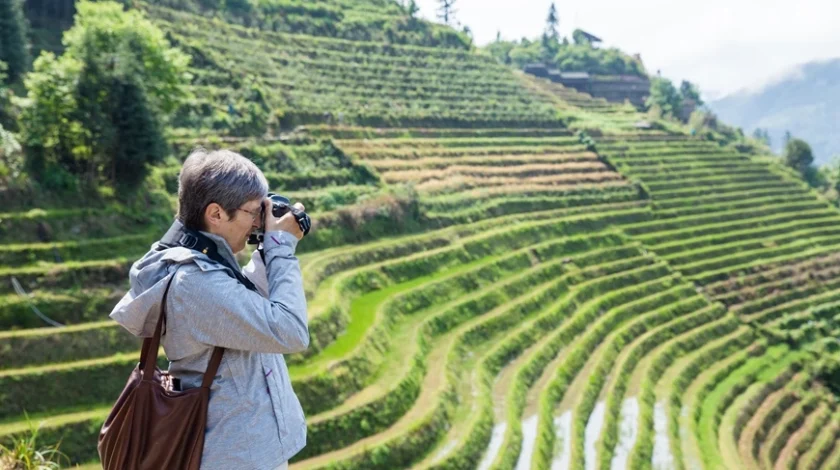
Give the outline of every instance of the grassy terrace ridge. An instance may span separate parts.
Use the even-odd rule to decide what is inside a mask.
[[[513,315],[517,316],[526,315],[535,308],[539,308],[542,302],[535,302],[535,300],[545,298],[547,293],[550,300],[552,292],[556,292],[559,288],[563,288],[564,282],[558,282],[553,286],[548,286],[544,289],[538,289],[527,297],[531,298],[522,302],[515,301],[513,305],[507,306],[502,306],[491,312],[482,316],[482,318],[486,318],[493,319],[497,318],[501,319],[500,315]],[[392,440],[394,436],[394,430],[390,428],[389,432],[383,434],[382,440]],[[557,281],[561,281],[565,278],[572,279],[583,276],[576,275],[573,270],[566,276],[562,277]],[[588,256],[588,263],[596,262],[600,259],[607,259],[602,256]],[[457,315],[456,310],[450,313],[442,316],[441,319],[446,318],[450,318],[454,315]],[[594,274],[598,272],[597,266],[590,271]],[[371,464],[366,457],[358,457]],[[439,370],[442,368],[438,367],[429,371],[430,375],[433,370]],[[486,335],[481,335],[482,340],[487,340]],[[578,264],[575,258],[572,262],[576,265]],[[418,402],[423,400],[422,394]],[[306,466],[307,461],[301,463]],[[585,261],[586,258],[582,258],[581,262]],[[581,271],[581,275],[587,271]],[[509,289],[503,289],[506,293]],[[451,322],[451,320],[446,320],[446,322]],[[497,320],[488,320],[492,322]],[[320,459],[314,462],[320,462]],[[568,252],[566,249],[562,251]],[[515,307],[518,303],[519,307]]]

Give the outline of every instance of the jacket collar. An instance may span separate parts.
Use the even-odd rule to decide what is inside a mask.
[[[228,242],[221,236],[205,231],[198,231],[202,234],[212,241],[213,241],[217,248],[219,254],[233,267],[240,266]],[[185,228],[182,222],[176,218],[169,230],[173,230],[174,229],[180,232],[184,232]],[[202,254],[200,255],[205,257],[207,256]]]
[[[230,266],[240,266],[236,259],[235,255],[227,241],[222,237],[218,235],[208,232],[202,231],[198,231],[201,233],[211,239],[216,245],[219,253],[225,260],[229,262]]]

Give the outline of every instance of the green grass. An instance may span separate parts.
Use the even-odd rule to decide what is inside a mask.
[[[398,294],[403,293],[445,276],[454,275],[468,271],[475,267],[490,263],[495,258],[483,258],[472,262],[460,264],[456,267],[437,273],[416,278],[410,281],[392,285],[356,298],[351,302],[350,319],[347,330],[313,359],[301,365],[292,366],[288,369],[293,377],[302,377],[315,372],[331,361],[345,357],[357,347],[376,320],[377,314],[384,302]]]
[[[697,424],[698,441],[701,453],[707,466],[711,468],[725,468],[726,464],[723,460],[718,448],[718,431],[715,419],[718,403],[732,388],[746,377],[753,377],[753,383],[765,382],[773,379],[794,361],[802,357],[802,354],[791,354],[790,350],[786,345],[771,346],[761,356],[749,361],[744,365],[736,370],[724,380],[717,384],[713,391],[708,394],[702,402],[700,414],[701,418]]]

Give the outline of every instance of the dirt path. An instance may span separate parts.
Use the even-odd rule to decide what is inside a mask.
[[[825,416],[829,413],[829,409],[825,404],[821,404],[818,408],[809,415],[803,423],[801,427],[790,436],[786,444],[780,453],[774,467],[775,470],[786,470],[789,463],[793,463],[799,459],[800,455],[797,449],[799,444],[805,436],[812,432],[818,432],[815,426],[822,421]]]
[[[738,451],[745,470],[760,470],[761,468],[759,464],[752,455],[752,444],[758,428],[759,428],[764,417],[780,398],[790,393],[787,389],[780,389],[768,395],[747,423],[742,433],[738,443]]]
[[[770,449],[776,440],[784,437],[782,435],[785,431],[787,425],[799,416],[803,414],[803,402],[801,401],[787,408],[779,419],[773,424],[765,437],[762,441],[759,453],[759,458],[762,468],[772,468],[774,463],[770,458]]]
[[[764,387],[765,383],[754,383],[741,394],[736,399],[726,411],[722,417],[718,435],[718,447],[723,461],[730,463],[735,468],[745,468],[741,461],[741,456],[739,452],[738,443],[734,438],[734,426],[741,409],[754,396]]]
[[[446,377],[446,358],[456,338],[455,332],[451,332],[441,339],[431,352],[428,359],[428,364],[440,364],[436,367],[430,367],[423,381],[420,395],[410,410],[393,425],[380,433],[368,437],[356,442],[350,446],[290,465],[291,469],[317,468],[332,462],[343,460],[368,448],[372,448],[392,438],[397,438],[431,412],[441,397],[447,382]]]
[[[838,417],[836,410],[832,410],[829,420],[822,428],[814,443],[800,458],[798,464],[798,470],[813,470],[815,466],[823,463],[817,458],[821,455],[827,455],[835,444],[835,442],[840,441],[840,427],[837,423]]]

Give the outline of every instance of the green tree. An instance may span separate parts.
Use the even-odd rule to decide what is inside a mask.
[[[138,186],[146,175],[146,164],[159,161],[165,153],[166,149],[160,122],[151,110],[146,94],[137,83],[113,80],[109,94],[115,98],[115,106],[110,113],[119,138],[110,141],[111,148],[106,150],[112,155],[106,168],[111,180],[129,189]]]
[[[541,39],[542,56],[543,62],[548,64],[553,62],[556,55],[560,48],[558,28],[559,20],[554,2],[551,3],[546,20],[546,26]]]
[[[803,175],[806,175],[808,170],[812,164],[814,159],[810,145],[802,139],[792,138],[785,144],[784,155],[785,163],[790,167],[794,169]]]
[[[7,75],[7,66],[5,62],[0,61],[0,126],[4,126],[8,129],[16,129],[15,125],[16,121],[13,117],[11,101],[12,94],[11,90],[4,85],[6,83]]]
[[[10,180],[18,177],[23,170],[22,149],[14,134],[7,130],[0,123],[0,180],[7,184]]]
[[[829,163],[825,165],[821,168],[826,180],[834,191],[833,197],[836,204],[840,203],[840,155],[833,156]]]
[[[170,46],[161,31],[136,10],[125,12],[120,4],[112,2],[92,2],[84,0],[78,3],[74,26],[64,34],[65,53],[59,58],[47,52],[36,60],[33,71],[25,80],[29,104],[21,114],[22,136],[29,172],[49,188],[72,189],[75,178],[91,183],[101,181],[123,189],[133,189],[145,177],[147,165],[160,161],[165,156],[165,143],[161,132],[166,116],[172,113],[185,94],[183,86],[188,79],[185,71],[190,58]]]
[[[535,41],[532,42],[525,39],[523,39],[521,43],[510,50],[509,57],[511,62],[521,68],[528,64],[540,61],[543,53],[541,42]]]
[[[615,48],[593,48],[588,43],[584,44],[569,45],[565,37],[561,43],[551,39],[549,34],[545,31],[539,40],[533,41],[523,37],[518,41],[505,41],[497,34],[497,39],[482,48],[503,63],[515,65],[520,68],[532,63],[542,61],[548,65],[552,65],[563,71],[586,71],[592,74],[611,75],[619,75],[623,74],[639,76],[647,76],[644,68],[639,60],[627,55]],[[556,48],[557,52],[553,57],[547,57],[547,53]]]
[[[559,33],[558,29],[559,23],[559,18],[557,12],[556,7],[553,1],[550,6],[546,21],[546,33],[549,37],[559,41]]]
[[[557,38],[552,37],[548,32],[544,32],[541,38],[540,46],[542,61],[547,64],[553,63],[556,55],[559,50],[559,43]]]
[[[246,16],[250,14],[254,11],[254,6],[250,0],[225,0],[224,5],[227,11],[239,16]]]
[[[767,129],[756,128],[753,132],[752,137],[757,140],[769,146],[771,145],[771,141],[769,133]]]
[[[437,11],[437,15],[440,20],[445,24],[450,26],[456,23],[455,15],[457,11],[454,7],[457,0],[438,0],[439,6]]]
[[[689,99],[694,101],[698,107],[703,105],[704,103],[701,98],[699,88],[694,84],[688,81],[683,80],[680,85],[680,94],[683,100]]]
[[[26,21],[22,9],[22,0],[0,0],[0,60],[6,63],[8,67],[6,80],[10,83],[18,80],[27,69],[29,62],[28,46],[26,39]]]
[[[410,0],[407,5],[406,10],[407,13],[410,18],[415,19],[417,18],[417,15],[419,11],[419,7],[416,2],[415,0]]]
[[[555,57],[555,63],[560,70],[575,71],[585,71],[592,74],[611,75],[620,75],[624,74],[642,76],[646,75],[640,62],[624,54],[619,50],[614,48],[604,49],[593,48],[588,44],[563,46]]]
[[[673,117],[678,116],[682,106],[682,97],[671,81],[663,77],[654,77],[651,81],[650,94],[645,105],[649,108],[656,106],[661,109],[664,115]]]
[[[518,45],[515,41],[506,41],[501,38],[501,34],[498,32],[496,41],[490,43],[482,49],[485,51],[501,63],[510,65],[512,61],[510,55],[511,51]]]
[[[579,29],[575,29],[572,34],[573,43],[576,45],[580,45],[591,46],[590,42],[583,30]]]

